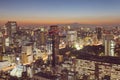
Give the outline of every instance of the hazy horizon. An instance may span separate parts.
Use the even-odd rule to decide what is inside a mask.
[[[29,25],[36,24],[34,25],[41,24],[67,24],[74,23],[87,24],[102,25],[106,24],[111,25],[116,24],[120,24],[120,0],[58,0],[60,1],[54,0],[0,0],[0,25],[4,25],[7,21],[16,21],[21,25]]]

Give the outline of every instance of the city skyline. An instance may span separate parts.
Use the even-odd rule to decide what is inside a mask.
[[[61,24],[72,23],[89,24],[120,24],[120,5],[120,1],[118,0],[90,0],[92,1],[86,0],[59,0],[61,1],[55,0],[28,0],[30,1],[24,0],[19,0],[21,1],[13,0],[1,0],[0,3],[0,24],[3,24],[7,22],[8,21],[16,21],[20,24]]]

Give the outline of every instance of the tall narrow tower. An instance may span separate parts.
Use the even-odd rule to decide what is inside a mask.
[[[5,25],[7,33],[7,34],[9,38],[10,43],[8,44],[14,44],[13,40],[14,36],[14,33],[16,33],[18,29],[17,22],[15,21],[8,21]]]
[[[102,28],[98,27],[97,29],[96,27],[97,38],[98,40],[102,39]]]
[[[105,56],[114,56],[114,49],[115,47],[114,36],[110,34],[106,34],[104,37],[104,41],[105,51]]]
[[[55,67],[57,62],[57,55],[59,52],[59,39],[58,30],[58,26],[54,25],[49,27],[51,28],[50,29],[49,34],[52,40],[52,66]]]

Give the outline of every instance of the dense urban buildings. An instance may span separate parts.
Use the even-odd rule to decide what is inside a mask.
[[[15,21],[8,21],[0,30],[0,67],[1,77],[0,79],[7,80],[5,79],[12,80],[24,79],[39,80],[96,80],[119,80],[120,78],[120,73],[119,75],[120,67],[120,45],[119,41],[120,41],[119,27],[118,25],[117,29],[114,27],[110,29],[105,29],[105,27],[83,27],[85,26],[80,27],[80,26],[75,27],[70,25],[66,25],[66,27],[62,25],[55,25],[47,26],[47,29],[45,26],[39,27],[28,28],[18,27],[17,22]]]
[[[0,80],[120,80],[120,0],[0,0]]]

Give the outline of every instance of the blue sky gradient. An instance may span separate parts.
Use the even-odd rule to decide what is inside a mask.
[[[32,23],[30,22],[37,23],[65,23],[66,20],[66,23],[73,22],[94,24],[95,23],[119,23],[120,17],[120,0],[0,0],[0,19],[1,23],[2,21],[4,22],[8,20],[16,20],[22,22],[27,22]]]

